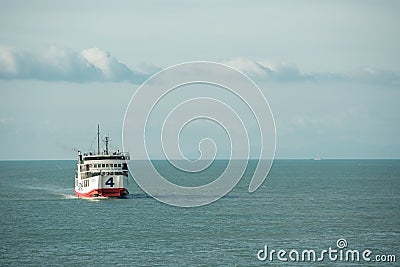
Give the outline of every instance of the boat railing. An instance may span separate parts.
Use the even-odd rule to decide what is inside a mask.
[[[110,154],[102,153],[99,154],[90,152],[86,153],[83,154],[84,157],[97,156],[123,156],[124,158],[129,160],[130,156],[129,152],[123,152],[117,151]]]

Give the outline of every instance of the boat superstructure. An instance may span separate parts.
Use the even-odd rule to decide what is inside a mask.
[[[104,137],[105,149],[100,152],[100,131],[98,125],[97,138],[97,153],[91,152],[82,154],[79,150],[77,168],[75,176],[75,192],[78,197],[123,197],[129,194],[127,189],[128,181],[128,167],[126,161],[130,159],[130,156],[128,152],[121,152],[118,150],[112,153],[109,153],[109,137]]]

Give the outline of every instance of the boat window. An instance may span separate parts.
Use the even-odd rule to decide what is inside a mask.
[[[118,164],[118,167],[121,167],[121,164]]]
[[[105,166],[105,164],[102,164],[103,169]]]

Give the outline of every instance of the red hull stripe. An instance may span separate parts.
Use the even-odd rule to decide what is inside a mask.
[[[75,190],[76,195],[79,197],[86,198],[103,196],[101,197],[121,197],[121,196],[129,194],[128,190],[124,188],[106,188],[100,189],[102,188],[98,189],[95,189],[87,193],[84,193],[78,192]]]

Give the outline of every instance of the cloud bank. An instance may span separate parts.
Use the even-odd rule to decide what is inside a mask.
[[[139,71],[135,71],[131,69],[106,52],[96,47],[85,49],[79,52],[51,47],[44,50],[31,52],[25,51],[16,51],[15,49],[4,47],[0,47],[0,79],[29,79],[51,81],[62,81],[79,82],[102,81],[142,83],[150,74]]]
[[[341,73],[315,72],[303,72],[294,64],[284,62],[276,63],[271,63],[264,61],[255,61],[244,58],[236,58],[223,61],[221,62],[239,70],[254,79],[264,81],[287,82],[298,82],[302,81],[323,82],[355,82],[379,84],[391,86],[396,86],[400,85],[400,74],[393,71],[370,67],[362,68],[357,70]]]
[[[96,47],[85,49],[79,52],[58,48],[53,46],[43,50],[37,51],[19,51],[12,48],[0,46],[0,79],[5,80],[35,80],[54,81],[87,82],[97,81],[102,82],[130,82],[135,84],[139,84],[146,80],[149,76],[162,69],[151,64],[143,65],[142,70],[133,70],[108,53]],[[304,72],[295,64],[283,62],[277,63],[272,63],[265,61],[256,61],[245,58],[232,58],[220,62],[233,67],[241,71],[250,77],[258,81],[289,82],[358,82],[391,86],[400,86],[400,74],[392,71],[369,67],[349,72],[340,73],[308,72]]]
[[[302,73],[295,64],[291,64],[284,62],[277,64],[270,63],[261,61],[253,61],[249,59],[241,58],[236,58],[223,61],[221,63],[228,65],[241,71],[250,77],[257,79],[265,80],[280,81],[303,81],[312,80],[315,78],[309,74]]]

